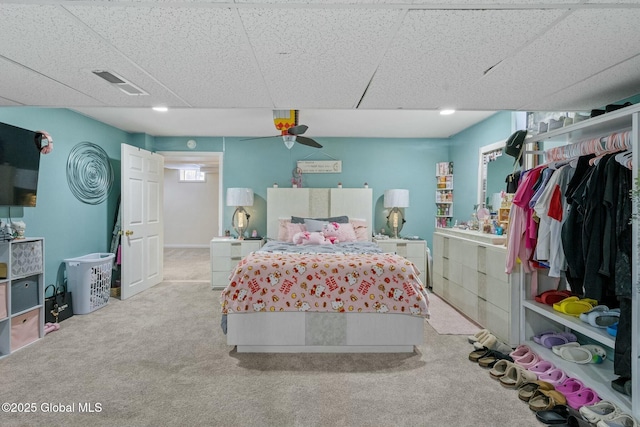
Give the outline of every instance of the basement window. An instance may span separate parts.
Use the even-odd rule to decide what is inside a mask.
[[[205,178],[206,174],[198,169],[180,169],[179,182],[206,182]]]

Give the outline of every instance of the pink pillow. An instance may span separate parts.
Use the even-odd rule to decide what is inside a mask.
[[[296,224],[289,223],[287,226],[288,233],[286,237],[287,238],[282,241],[293,242],[293,236],[297,233],[306,231],[306,228],[304,224]]]
[[[278,241],[288,241],[288,226],[291,222],[290,218],[280,218],[279,220]]]
[[[366,220],[354,219],[350,219],[350,223],[354,230],[356,237],[357,241],[369,241],[369,234]]]
[[[352,224],[348,223],[342,224],[336,224],[339,226],[337,230],[331,234],[336,236],[339,242],[353,242],[358,241]]]

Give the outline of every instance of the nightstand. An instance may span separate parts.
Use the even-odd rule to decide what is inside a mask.
[[[420,272],[420,276],[422,281],[425,286],[428,286],[427,251],[425,240],[389,239],[374,239],[372,240],[385,252],[394,253],[406,258],[413,263]]]
[[[210,242],[211,276],[211,289],[223,289],[228,285],[230,273],[236,266],[240,260],[250,253],[259,249],[264,244],[264,240],[240,240],[229,238],[219,237],[221,238],[213,238]]]

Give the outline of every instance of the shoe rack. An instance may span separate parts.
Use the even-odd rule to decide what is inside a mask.
[[[615,402],[625,412],[640,420],[640,362],[639,348],[640,322],[640,237],[639,230],[640,220],[634,220],[632,227],[632,332],[631,377],[632,391],[631,396],[612,390],[611,381],[619,377],[614,373],[613,358],[615,343],[615,337],[609,335],[605,329],[593,327],[578,318],[555,311],[552,306],[536,302],[531,294],[532,275],[523,273],[521,267],[520,281],[521,297],[520,312],[520,343],[528,345],[543,359],[549,361],[572,377],[579,379],[598,393],[601,398]],[[528,139],[526,150],[541,142],[542,149],[577,143],[588,139],[606,136],[614,132],[630,131],[632,138],[634,185],[635,191],[639,177],[640,105],[633,105],[571,125],[536,135]],[[534,342],[531,338],[540,333],[549,330],[572,332],[578,336],[580,341],[600,345],[606,349],[608,358],[601,364],[579,364],[564,360],[548,349]],[[557,288],[557,280],[548,277],[544,271],[537,270],[537,295],[544,291]],[[634,203],[633,210],[634,216],[639,214],[637,204]]]

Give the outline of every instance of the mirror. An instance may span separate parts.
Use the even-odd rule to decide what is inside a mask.
[[[481,147],[479,151],[478,184],[478,192],[477,205],[483,204],[487,207],[492,207],[491,212],[495,211],[499,206],[493,206],[494,202],[493,199],[495,195],[506,189],[506,184],[505,180],[508,174],[513,173],[514,163],[514,158],[503,153],[503,149],[507,139]]]

